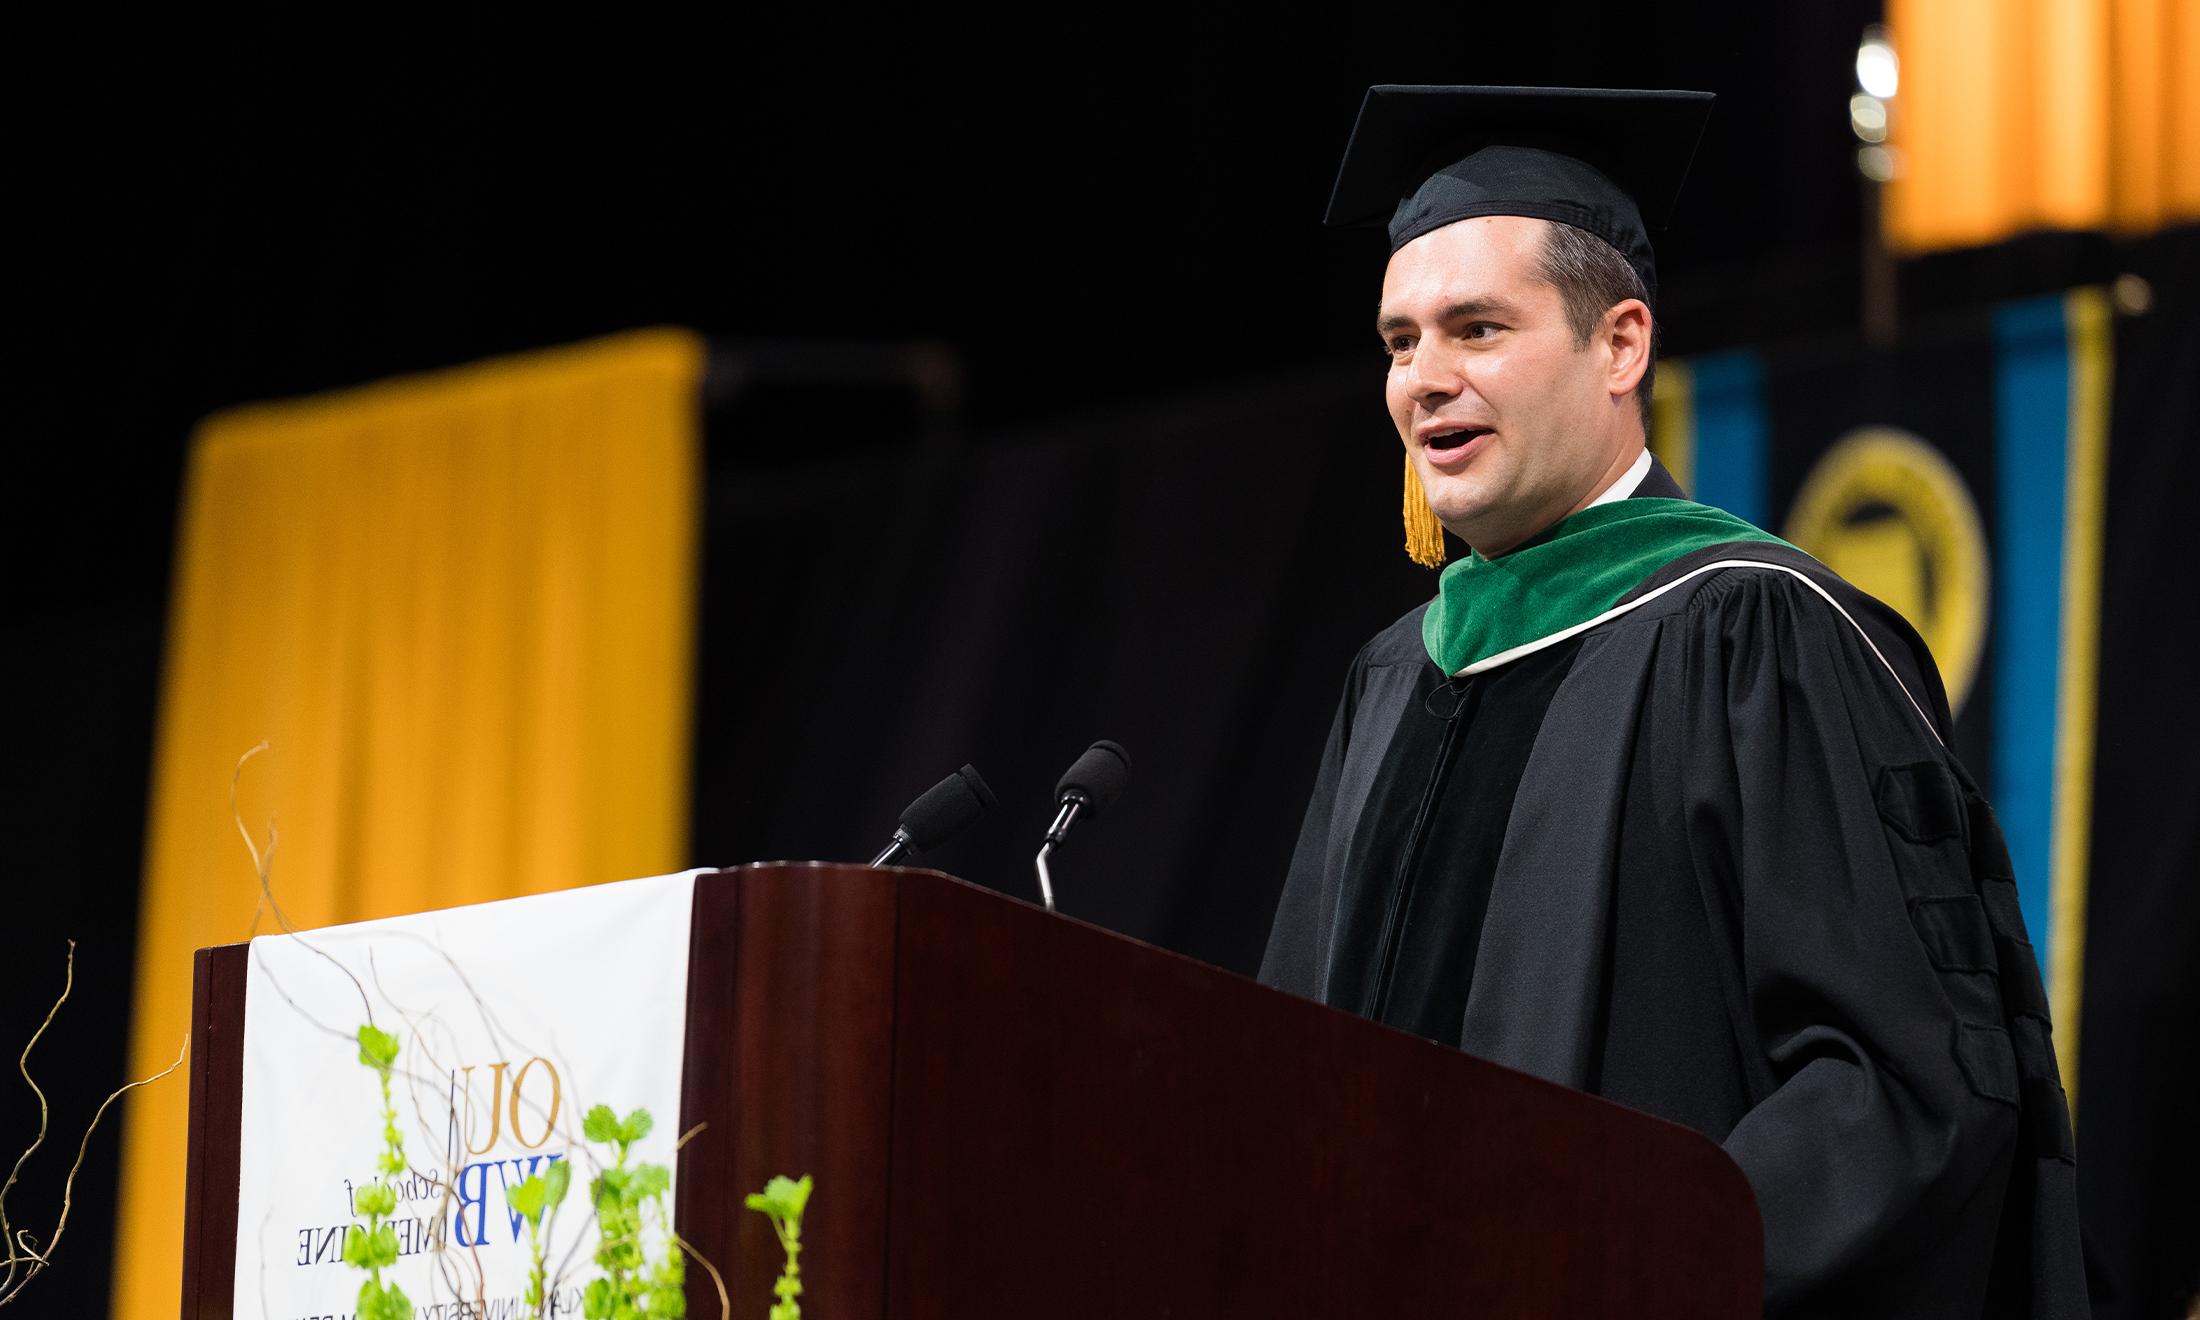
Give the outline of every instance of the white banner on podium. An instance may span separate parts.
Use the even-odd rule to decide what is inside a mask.
[[[367,1021],[399,1038],[391,1091],[407,1169],[391,1178],[398,1259],[382,1278],[401,1287],[421,1317],[520,1317],[532,1263],[528,1225],[507,1193],[560,1160],[571,1162],[571,1190],[548,1224],[552,1314],[578,1314],[597,1239],[588,1193],[591,1178],[617,1159],[614,1146],[584,1137],[584,1115],[600,1104],[622,1118],[646,1108],[655,1124],[628,1152],[627,1165],[675,1166],[694,871],[253,940],[246,994],[235,1315],[291,1320],[352,1315],[366,1274],[344,1262],[344,1244],[367,1224],[358,1195],[375,1183],[386,1140],[378,1072],[360,1061],[357,1029]],[[645,1218],[645,1254],[653,1262],[667,1251],[663,1228]]]

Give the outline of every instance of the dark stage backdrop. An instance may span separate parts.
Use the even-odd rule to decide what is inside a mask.
[[[1397,444],[1381,405],[1382,356],[1371,349],[1364,363],[1169,398],[923,460],[880,449],[778,470],[716,465],[709,479],[693,857],[704,863],[775,857],[866,858],[882,844],[906,801],[963,761],[975,762],[1001,797],[999,811],[928,863],[1018,894],[1036,894],[1030,858],[1051,817],[1054,781],[1094,738],[1123,742],[1135,762],[1128,796],[1076,833],[1054,867],[1061,911],[1243,971],[1255,966],[1338,686],[1360,642],[1428,592],[1432,579],[1399,553]]]
[[[2200,231],[2188,230],[2145,246],[2136,263],[2157,292],[2154,310],[2118,323],[2105,541],[2099,733],[2077,1130],[2081,1208],[2091,1247],[2114,1292],[2097,1303],[2098,1320],[2181,1316],[2200,1290],[2200,964],[2200,681],[2194,670],[2200,610],[2187,575],[2200,554]]]

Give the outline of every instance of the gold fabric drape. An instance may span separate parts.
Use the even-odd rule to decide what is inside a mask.
[[[2141,233],[2200,219],[2200,4],[2192,0],[1888,0],[1886,23],[1902,69],[1891,112],[1889,142],[1898,155],[1898,174],[1886,187],[1883,231],[1890,246],[1904,253],[1987,244],[2033,228]]]
[[[275,930],[228,806],[239,755],[265,738],[271,748],[245,766],[237,804],[258,839],[274,828],[273,889],[291,923],[308,928],[674,870],[683,865],[698,509],[700,343],[688,333],[658,329],[300,401],[244,408],[208,419],[195,439],[182,512],[150,810],[131,1053],[135,1076],[164,1067],[187,1032],[193,949]],[[181,1075],[137,1093],[126,1117],[114,1314],[127,1320],[173,1320],[180,1278],[187,1089]]]

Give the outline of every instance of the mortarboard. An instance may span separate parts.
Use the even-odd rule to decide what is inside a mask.
[[[1710,111],[1713,95],[1707,92],[1515,87],[1376,85],[1366,93],[1332,193],[1325,222],[1332,225],[1387,224],[1392,253],[1416,238],[1461,219],[1497,215],[1523,216],[1565,223],[1595,235],[1623,255],[1655,300],[1657,271],[1647,229],[1669,218]],[[1442,533],[1408,455],[1403,506],[1409,557],[1433,568],[1444,562]]]
[[[1436,228],[1470,216],[1517,215],[1563,222],[1593,233],[1622,253],[1655,294],[1655,267],[1646,228],[1663,225],[1672,210],[1714,100],[1708,92],[1555,88],[1379,85],[1368,89],[1339,171],[1326,217],[1330,225],[1387,223],[1392,251]]]

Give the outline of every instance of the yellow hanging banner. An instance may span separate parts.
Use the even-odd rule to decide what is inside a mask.
[[[2031,229],[2102,230],[2134,235],[2200,219],[2200,7],[2191,0],[1888,0],[1887,25],[1900,65],[1899,87],[1890,104],[1889,139],[1897,164],[1885,196],[1884,233],[1891,248],[1910,253],[1992,243]]]
[[[131,1044],[133,1076],[167,1065],[188,1028],[192,950],[275,930],[228,799],[240,754],[265,741],[238,779],[238,812],[270,859],[274,897],[293,926],[308,928],[673,871],[684,863],[699,507],[701,342],[685,331],[651,330],[293,402],[246,407],[210,417],[194,440],[182,509],[152,787]],[[113,1315],[124,1320],[173,1320],[180,1286],[187,1087],[167,1083],[133,1093],[125,1124]]]

